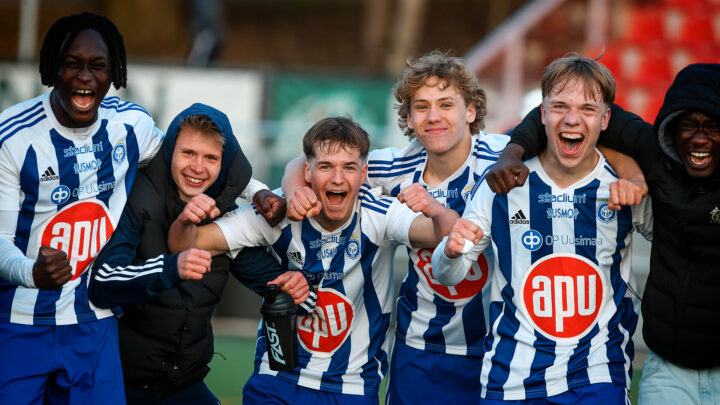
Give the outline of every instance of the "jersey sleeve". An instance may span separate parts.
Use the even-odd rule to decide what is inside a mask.
[[[388,223],[387,228],[388,237],[395,245],[404,245],[411,248],[409,233],[413,220],[423,213],[413,211],[406,205],[400,202],[396,199],[391,199],[392,203],[388,209],[385,217]]]
[[[182,281],[178,273],[177,262],[177,255],[160,255],[137,265],[131,265],[140,241],[141,225],[130,206],[126,206],[116,229],[110,239],[93,262],[88,295],[93,304],[101,308],[111,308],[115,306],[141,303],[149,301],[162,291],[173,287]]]
[[[0,278],[17,285],[31,288],[35,288],[32,271],[35,260],[29,258],[14,244],[16,227],[20,208],[20,188],[19,173],[16,169],[7,143],[0,150],[0,271]]]
[[[164,139],[165,133],[156,127],[152,118],[143,114],[145,118],[138,123],[136,129],[136,134],[138,141],[140,153],[139,164],[143,166],[149,164],[150,160],[156,155],[160,148]]]
[[[273,241],[274,231],[267,223],[263,217],[257,212],[252,204],[249,204],[227,213],[213,222],[220,227],[229,249],[228,254],[231,258],[235,258],[242,249],[246,247],[265,246],[271,245]]]
[[[642,235],[648,241],[652,242],[653,238],[653,224],[654,218],[652,208],[651,198],[649,194],[642,199],[640,204],[632,207],[634,229]]]
[[[374,187],[380,187],[385,195],[395,196],[399,193],[402,183],[409,178],[413,174],[417,167],[424,159],[424,155],[422,149],[416,141],[414,141],[402,149],[391,147],[371,151],[368,160],[368,166],[367,183]]]
[[[473,246],[470,251],[455,259],[451,259],[444,253],[444,249],[447,242],[447,237],[445,237],[434,251],[432,256],[433,270],[434,277],[442,284],[452,286],[461,282],[466,276],[473,263],[476,263],[479,255],[489,246],[491,240],[490,227],[491,219],[485,214],[491,211],[493,198],[493,194],[486,182],[482,182],[473,194],[463,213],[462,219],[470,221],[474,223],[480,227],[484,234],[479,244]]]

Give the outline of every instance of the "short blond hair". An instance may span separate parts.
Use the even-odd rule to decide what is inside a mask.
[[[613,104],[615,97],[615,82],[612,74],[609,69],[596,60],[582,57],[576,53],[569,53],[563,57],[556,59],[545,68],[541,83],[542,96],[544,100],[551,93],[559,94],[574,78],[580,81],[584,84],[585,96],[589,99],[595,99],[597,93],[602,97],[602,101],[608,106]]]

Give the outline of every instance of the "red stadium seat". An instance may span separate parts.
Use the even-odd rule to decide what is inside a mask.
[[[625,32],[622,38],[632,43],[643,44],[651,43],[664,40],[664,23],[662,9],[655,7],[642,6],[644,7],[631,7],[628,11],[627,24]]]

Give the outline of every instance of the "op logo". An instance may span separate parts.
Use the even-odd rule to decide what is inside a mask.
[[[413,258],[416,262],[417,267],[426,280],[428,286],[438,295],[448,300],[458,300],[472,297],[479,293],[485,286],[488,279],[489,269],[487,260],[483,254],[479,255],[477,262],[472,264],[467,276],[458,284],[454,286],[447,286],[443,285],[436,280],[433,275],[432,270],[431,260],[434,249],[420,249]]]
[[[523,313],[536,329],[551,339],[577,339],[587,334],[596,323],[605,301],[605,277],[595,264],[581,256],[573,254],[551,254],[534,263],[526,273],[520,289],[522,301],[520,307]]]
[[[71,194],[68,187],[64,185],[60,185],[53,190],[50,195],[50,199],[52,203],[58,205],[62,204],[68,200]]]
[[[338,291],[327,288],[320,288],[317,292],[317,298],[314,313],[300,316],[297,321],[299,341],[304,349],[313,353],[333,354],[345,342],[351,329],[354,318],[354,307],[348,298]]]
[[[65,207],[47,221],[40,233],[40,246],[49,246],[65,252],[73,270],[72,280],[76,279],[85,271],[87,267],[94,259],[110,237],[114,230],[114,225],[109,212],[101,201],[93,199],[75,202]]]

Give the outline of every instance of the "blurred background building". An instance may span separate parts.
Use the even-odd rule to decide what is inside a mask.
[[[106,15],[116,23],[124,37],[130,61],[128,87],[118,92],[121,98],[136,102],[150,111],[160,128],[165,128],[173,116],[193,102],[200,101],[216,106],[228,114],[241,144],[253,164],[255,177],[277,187],[285,162],[301,153],[299,141],[310,124],[327,115],[351,115],[370,132],[375,147],[401,146],[408,142],[397,127],[391,87],[407,58],[439,48],[465,58],[489,95],[486,132],[506,132],[539,100],[537,90],[543,69],[550,61],[572,51],[601,60],[614,73],[618,87],[616,102],[652,123],[674,74],[690,62],[720,62],[720,0],[204,0],[0,0],[0,104],[3,108],[46,91],[40,84],[36,62],[42,38],[53,21],[64,15],[85,10]],[[231,282],[221,315],[257,315],[259,300],[237,301],[237,297],[250,295]],[[647,243],[635,253],[635,267],[642,286],[647,269]],[[403,275],[407,265],[397,265],[398,274]]]

